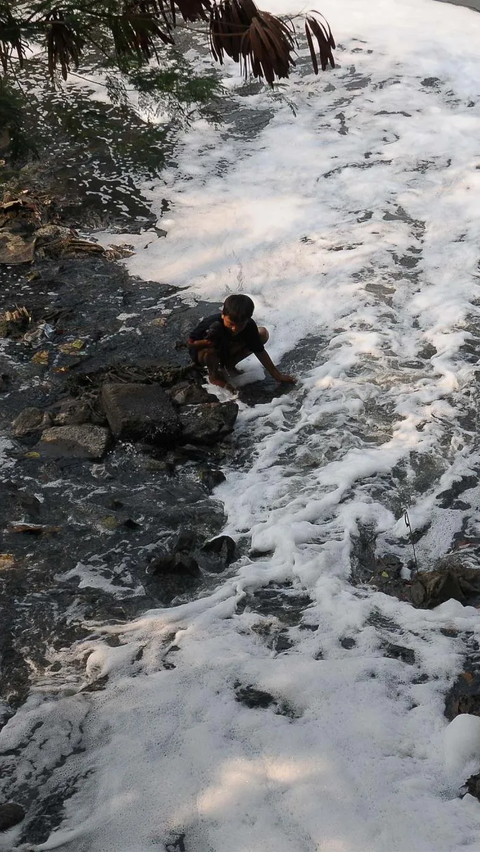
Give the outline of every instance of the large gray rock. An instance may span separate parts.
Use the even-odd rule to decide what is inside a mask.
[[[44,412],[37,408],[30,407],[23,410],[15,419],[12,424],[13,431],[16,436],[21,437],[41,429],[44,424]]]
[[[49,428],[42,433],[40,440],[35,449],[39,451],[41,455],[60,456],[89,459],[100,459],[107,451],[111,436],[108,429],[88,424],[81,425],[61,426]]]
[[[410,587],[410,596],[413,606],[420,608],[433,608],[451,599],[457,600],[464,605],[472,604],[476,607],[480,598],[480,571],[476,568],[469,567],[451,557],[445,557],[437,566],[437,570],[417,572],[412,579]]]
[[[101,397],[103,408],[112,432],[117,439],[136,441],[140,440],[159,445],[169,446],[177,440],[180,434],[180,423],[176,412],[166,392],[157,384],[148,385],[132,383],[124,384],[111,383],[103,385]]]
[[[17,824],[25,818],[25,810],[19,805],[15,803],[8,803],[0,805],[0,831],[5,831]]]
[[[173,403],[178,406],[191,405],[213,402],[217,401],[216,397],[201,386],[188,381],[184,381],[174,385],[169,391],[169,395]]]
[[[238,405],[232,401],[222,403],[218,402],[195,405],[187,405],[180,410],[179,417],[182,428],[182,437],[185,442],[202,443],[210,444],[214,443],[232,431],[238,414]]]

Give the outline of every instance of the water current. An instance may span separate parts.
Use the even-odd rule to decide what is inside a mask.
[[[20,827],[7,848],[85,852],[149,852],[160,849],[194,852],[408,852],[477,851],[480,807],[472,796],[460,797],[463,783],[480,767],[478,751],[467,738],[449,751],[444,699],[479,634],[478,609],[451,600],[432,610],[415,609],[401,596],[382,592],[369,582],[378,565],[396,565],[399,589],[416,568],[433,569],[447,556],[477,568],[480,549],[478,416],[480,112],[478,57],[480,18],[471,11],[431,3],[385,2],[368,5],[348,0],[340,15],[333,1],[323,8],[339,38],[337,69],[318,79],[312,75],[303,49],[292,82],[273,96],[257,86],[238,87],[232,67],[225,72],[232,99],[221,126],[198,120],[179,142],[175,163],[139,187],[167,238],[148,228],[127,236],[136,253],[123,263],[140,287],[174,285],[182,293],[162,292],[154,307],[167,312],[178,300],[197,311],[237,291],[253,296],[257,320],[270,328],[269,352],[283,370],[297,374],[297,385],[278,395],[253,358],[238,381],[240,414],[224,466],[225,480],[213,493],[227,514],[222,530],[237,541],[241,557],[190,600],[127,615],[119,625],[89,620],[80,639],[56,652],[56,683],[38,680],[24,705],[0,732],[3,754],[11,756],[9,794],[29,786],[58,816],[50,836],[37,839]],[[125,322],[133,330],[153,304],[140,301]],[[124,233],[96,233],[101,242],[126,242]]]

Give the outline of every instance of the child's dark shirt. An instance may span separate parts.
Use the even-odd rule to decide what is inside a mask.
[[[221,313],[210,316],[202,320],[193,330],[188,337],[192,340],[200,340],[205,339],[209,329],[216,324],[220,324],[224,342],[227,346],[234,342],[242,345],[253,353],[257,354],[264,351],[264,346],[261,340],[258,330],[258,326],[252,318],[249,319],[244,329],[234,336],[230,330],[224,326]]]

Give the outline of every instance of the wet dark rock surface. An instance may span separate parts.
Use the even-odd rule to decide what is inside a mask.
[[[160,385],[126,384],[111,384],[103,384],[101,396],[103,408],[111,430],[115,438],[126,441],[148,440],[158,446],[169,446],[175,443],[180,431],[180,422],[166,391]]]
[[[237,411],[236,403],[221,404],[201,386],[205,377],[190,363],[183,341],[197,320],[212,310],[210,305],[186,306],[171,287],[133,279],[118,265],[101,256],[58,261],[39,260],[32,266],[0,267],[0,284],[6,308],[25,305],[31,318],[27,326],[4,340],[1,368],[4,375],[0,428],[7,437],[0,512],[0,591],[1,719],[6,720],[28,697],[33,669],[36,679],[53,675],[55,650],[86,636],[85,621],[116,622],[129,619],[150,608],[186,598],[215,583],[231,562],[233,543],[216,551],[202,548],[220,533],[225,518],[221,504],[210,496],[213,487],[224,478],[220,469],[231,452],[230,438]],[[138,424],[138,404],[128,426],[126,409],[118,414],[119,402],[151,399],[162,404],[158,421],[152,424],[152,408],[143,404],[143,429]],[[165,558],[171,559],[169,572],[158,567]],[[182,430],[181,411],[189,427]],[[170,429],[168,441],[157,439]],[[198,411],[209,413],[203,422]]]
[[[249,709],[261,709],[266,710],[271,708],[275,714],[287,716],[291,718],[299,717],[297,711],[285,701],[276,697],[265,691],[257,688],[251,684],[243,685],[237,682],[235,685],[235,699]]]
[[[4,831],[14,826],[23,820],[25,816],[25,811],[20,805],[13,803],[7,803],[0,806],[0,831]]]
[[[462,636],[457,636],[467,650],[467,654],[463,662],[463,669],[452,684],[446,696],[445,703],[445,716],[450,722],[461,714],[480,716],[480,647],[476,638],[471,633],[467,633]],[[480,773],[472,775],[466,782],[463,794],[469,793],[480,801]]]
[[[410,603],[415,607],[421,609],[432,609],[451,599],[458,601],[462,604],[478,607],[480,600],[480,571],[470,563],[477,561],[479,553],[479,540],[465,540],[461,537],[454,540],[451,553],[437,560],[425,570],[420,568],[414,559],[403,562],[395,555],[377,555],[376,550],[376,535],[370,528],[359,526],[359,536],[353,541],[351,582],[355,585],[368,585],[384,593]],[[411,539],[414,543],[427,531],[428,527],[412,534]]]
[[[51,427],[42,432],[39,444],[35,445],[34,450],[41,456],[48,456],[56,458],[81,458],[93,460],[102,458],[106,453],[110,443],[110,435],[107,429],[98,426],[87,424],[80,425],[70,425]]]

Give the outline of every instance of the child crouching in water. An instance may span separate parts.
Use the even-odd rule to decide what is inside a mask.
[[[207,367],[209,380],[213,384],[232,391],[236,390],[228,383],[228,373],[237,374],[236,364],[253,353],[267,371],[276,381],[284,383],[295,383],[296,379],[279,371],[263,347],[270,337],[266,328],[258,327],[252,317],[254,310],[254,303],[250,297],[243,295],[230,295],[225,301],[221,313],[212,315],[202,320],[192,331],[188,339],[189,352],[194,363]]]

